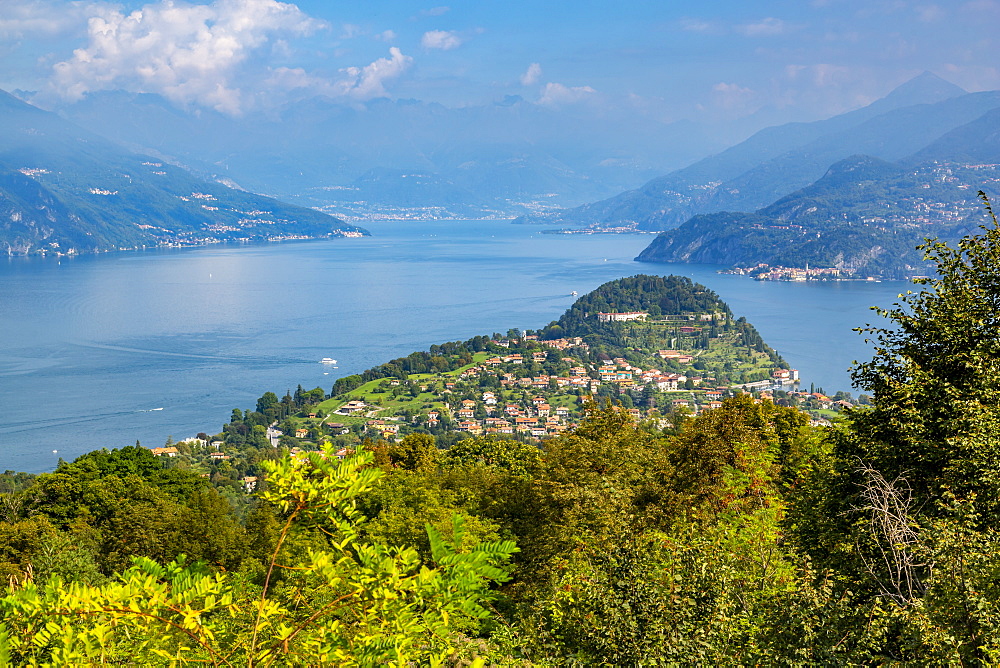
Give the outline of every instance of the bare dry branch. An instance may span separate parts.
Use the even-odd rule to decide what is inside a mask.
[[[924,586],[921,576],[929,568],[929,564],[921,562],[916,555],[916,547],[919,541],[919,533],[913,519],[915,500],[912,488],[903,476],[887,481],[881,472],[860,461],[857,470],[860,476],[861,496],[865,505],[858,509],[867,513],[871,540],[875,548],[874,555],[865,549],[858,550],[868,571],[882,591],[883,595],[902,605],[907,605],[923,594]]]

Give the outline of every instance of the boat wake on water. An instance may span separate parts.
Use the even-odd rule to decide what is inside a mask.
[[[130,415],[137,413],[163,411],[163,406],[158,408],[108,412],[73,416],[69,415],[60,417],[47,418],[43,420],[33,420],[9,423],[0,425],[0,434],[7,434],[49,428],[93,422],[98,422],[111,418]]]

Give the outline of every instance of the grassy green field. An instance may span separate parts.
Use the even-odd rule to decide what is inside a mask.
[[[479,365],[491,356],[488,352],[482,352],[473,354],[473,362],[452,371],[439,373],[410,374],[407,379],[407,383],[412,382],[418,385],[428,385],[428,391],[420,393],[414,397],[409,395],[404,383],[394,387],[390,378],[375,379],[364,384],[345,395],[332,398],[320,403],[316,413],[329,416],[326,419],[348,424],[362,423],[371,418],[354,416],[329,415],[350,400],[360,400],[379,407],[377,414],[380,417],[387,417],[408,409],[416,413],[442,409],[444,405],[439,393],[444,390],[444,383],[459,376],[462,372]],[[393,389],[402,388],[400,392],[394,396]]]

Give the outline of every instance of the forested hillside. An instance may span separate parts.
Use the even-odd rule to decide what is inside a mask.
[[[752,267],[759,264],[784,267],[837,268],[839,277],[854,278],[872,277],[899,278],[925,274],[931,269],[916,247],[929,235],[954,241],[986,220],[974,192],[994,189],[997,172],[996,165],[963,165],[934,163],[915,168],[906,168],[868,156],[854,156],[832,165],[822,179],[753,213],[726,212],[696,216],[677,228],[660,234],[636,259],[649,262],[695,262]]]
[[[281,665],[485,664],[496,665],[995,665],[1000,659],[1000,489],[997,448],[1000,438],[1000,279],[1000,230],[995,221],[954,248],[931,242],[924,249],[939,273],[883,312],[889,325],[863,329],[876,343],[876,356],[853,369],[858,388],[871,393],[871,406],[853,408],[831,428],[819,428],[797,409],[741,393],[694,417],[683,411],[647,421],[614,404],[590,404],[580,425],[537,446],[491,435],[468,437],[443,450],[428,433],[367,442],[349,452],[264,452],[255,496],[228,502],[203,477],[185,471],[179,458],[156,460],[138,448],[89,455],[32,481],[9,474],[4,481],[4,566],[12,584],[0,602],[0,655],[6,663],[58,665],[109,662]],[[630,287],[669,297],[671,284],[641,277]],[[632,304],[589,295],[588,308]],[[693,306],[717,307],[708,294],[696,296]],[[128,556],[142,556],[122,572]]]

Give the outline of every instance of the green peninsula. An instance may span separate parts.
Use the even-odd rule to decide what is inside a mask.
[[[539,330],[515,331],[443,344],[338,380],[327,397],[319,388],[308,393],[300,389],[282,399],[269,392],[250,421],[258,425],[276,424],[289,446],[296,447],[331,439],[347,448],[363,437],[393,441],[412,433],[429,433],[446,444],[467,435],[496,435],[532,441],[565,433],[583,418],[588,401],[620,403],[637,418],[667,415],[681,409],[693,414],[720,404],[721,398],[745,388],[772,389],[776,380],[792,381],[793,371],[744,318],[736,318],[714,292],[683,277],[641,275],[612,281],[579,298],[563,316]],[[241,439],[231,423],[227,440],[238,446]]]

